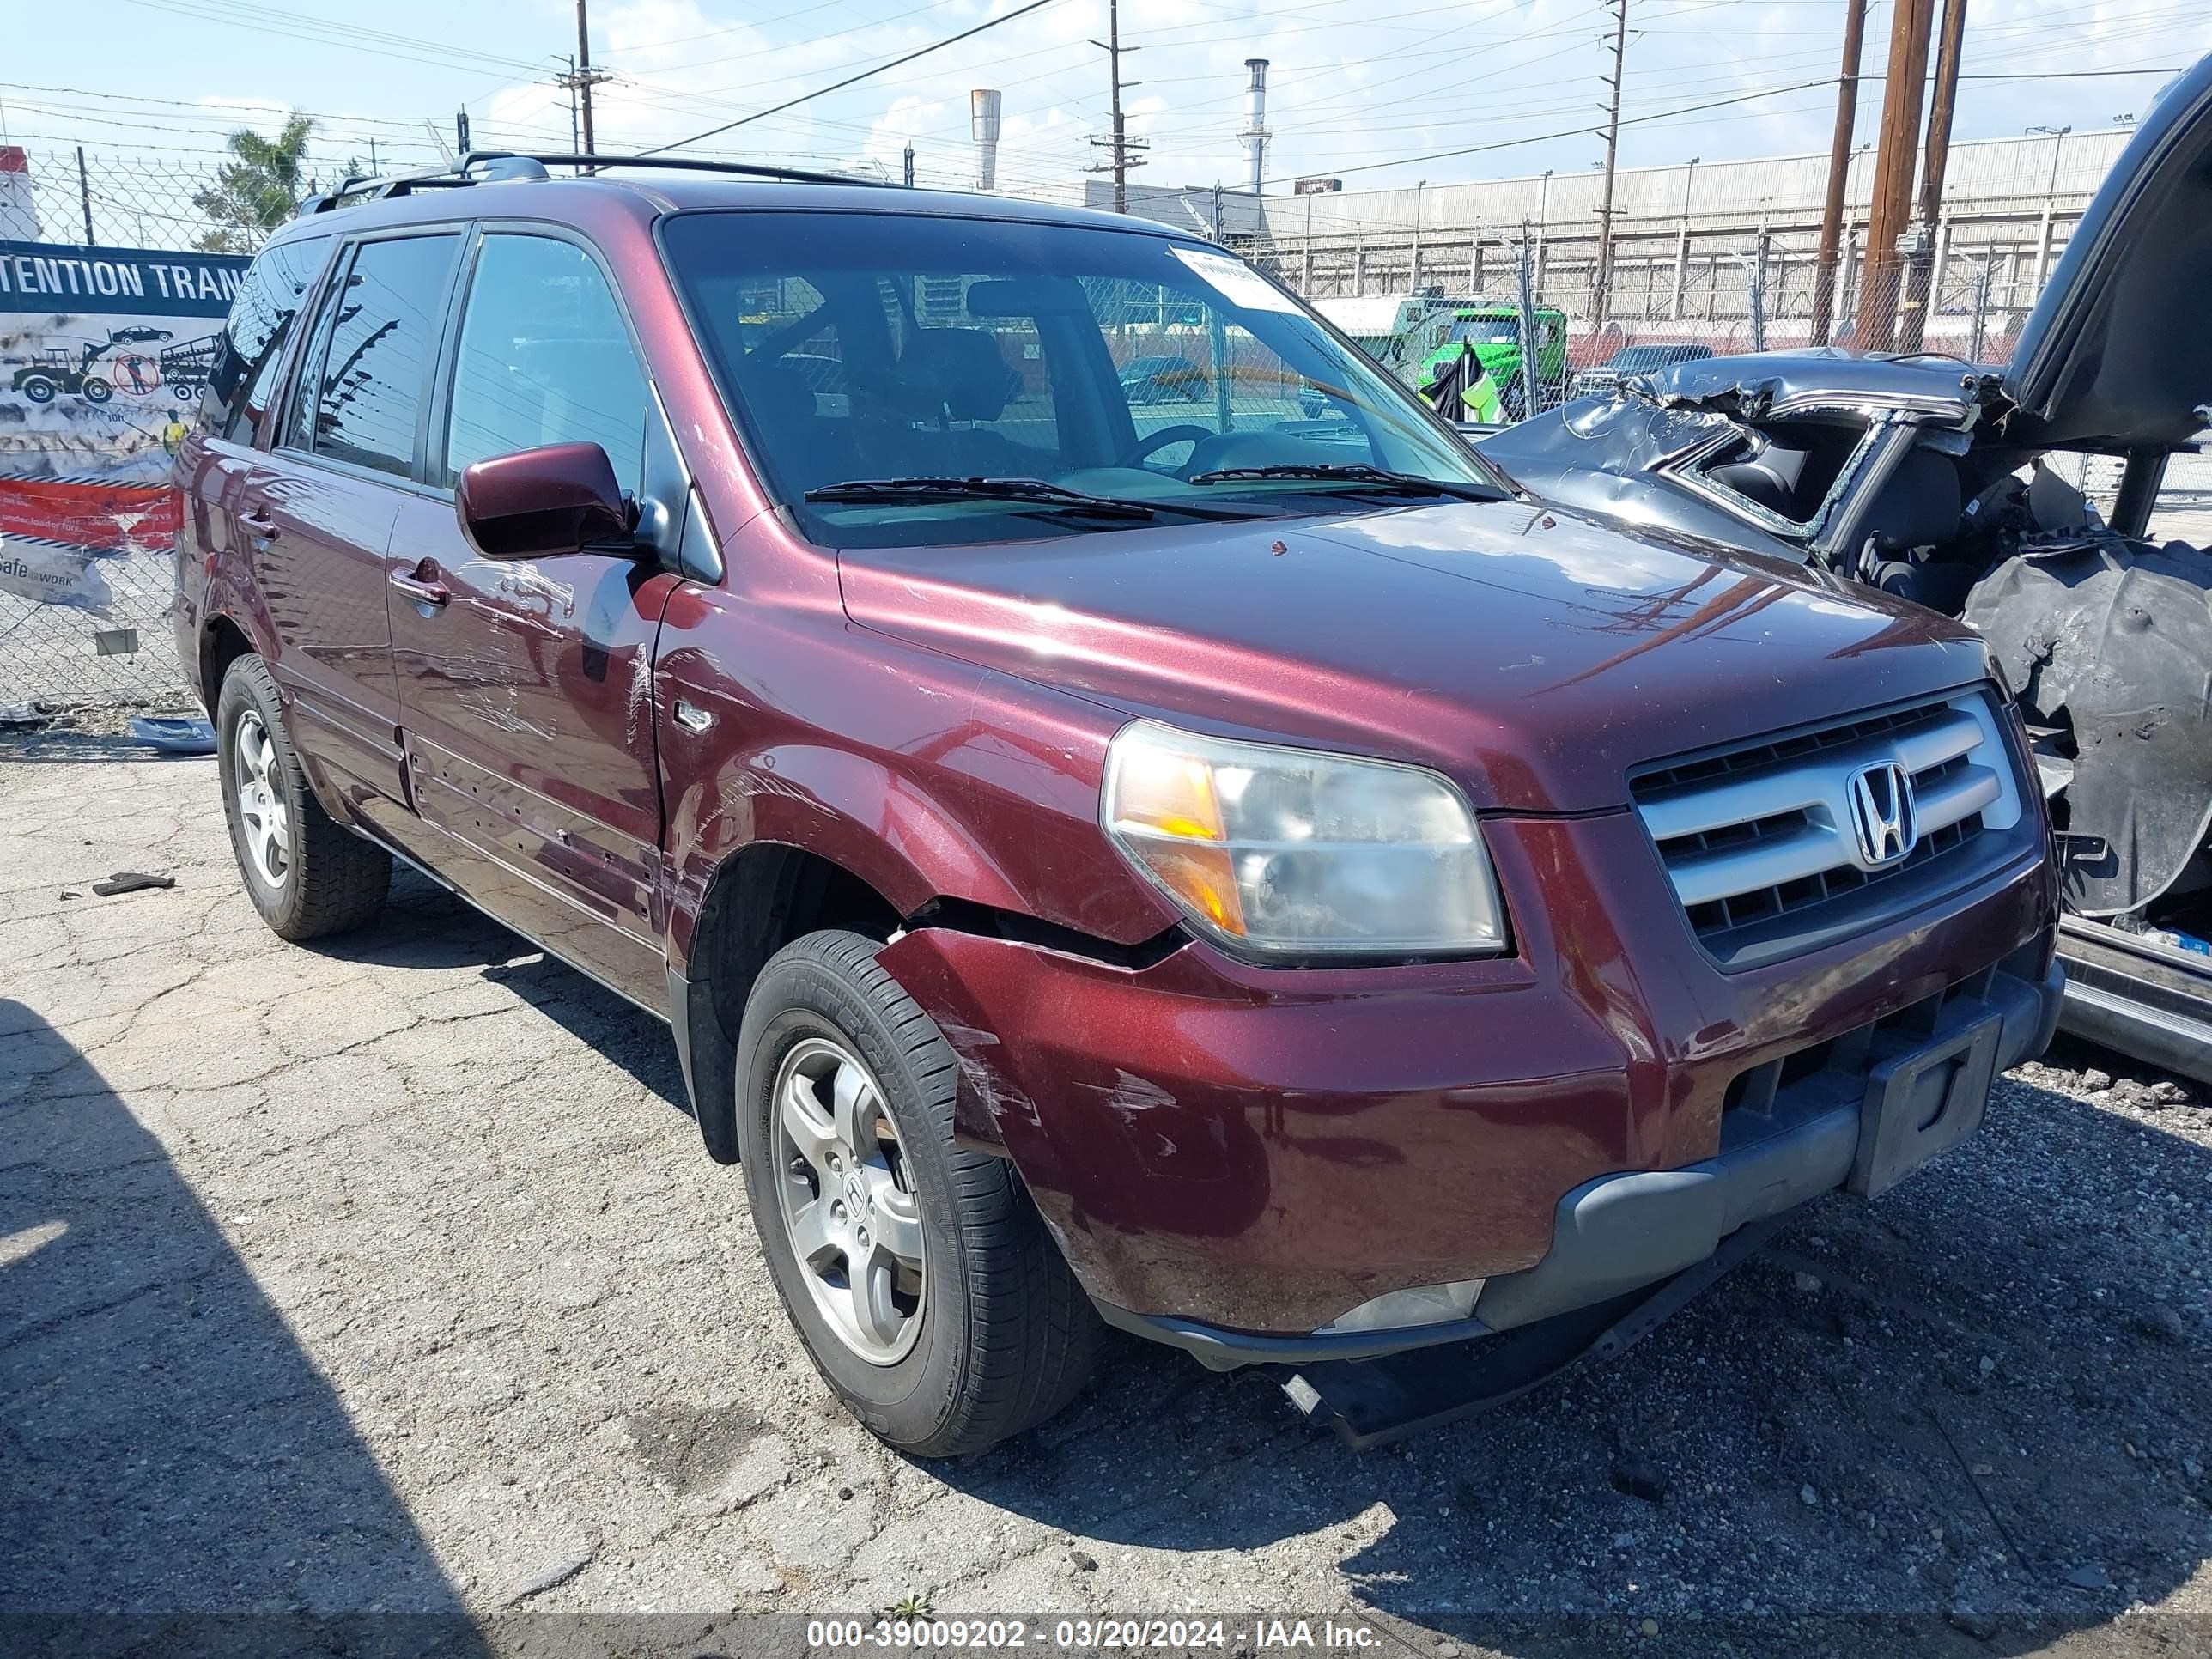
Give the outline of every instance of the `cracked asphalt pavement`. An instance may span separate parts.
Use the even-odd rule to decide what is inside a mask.
[[[2086,1050],[2006,1079],[1982,1134],[1880,1203],[1828,1200],[1639,1348],[1480,1418],[1364,1455],[1313,1430],[1264,1376],[1215,1376],[1180,1356],[1122,1341],[1077,1406],[1037,1433],[959,1464],[920,1465],[884,1450],[833,1406],[788,1330],[755,1249],[740,1179],[701,1153],[665,1027],[409,874],[380,924],[310,949],[269,935],[237,887],[210,761],[147,761],[110,740],[57,737],[0,751],[0,1611],[872,1612],[924,1595],[935,1612],[1297,1611],[1370,1617],[1423,1652],[1544,1651],[1560,1614],[1634,1641],[1708,1622],[1915,1615],[1931,1650],[2112,1650],[2138,1632],[2185,1647],[2212,1638],[2212,1115],[2193,1091]],[[129,869],[174,875],[174,888],[95,898],[90,882]]]

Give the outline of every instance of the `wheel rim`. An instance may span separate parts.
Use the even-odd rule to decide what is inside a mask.
[[[269,732],[258,712],[249,708],[240,714],[234,729],[235,799],[239,814],[241,853],[259,878],[272,888],[283,887],[292,863],[292,839],[286,796]]]
[[[811,1037],[798,1044],[782,1061],[774,1087],[777,1154],[776,1184],[782,1221],[802,1278],[818,1312],[847,1349],[872,1364],[892,1365],[909,1354],[920,1335],[927,1282],[926,1247],[910,1164],[877,1079],[856,1055],[837,1041]]]

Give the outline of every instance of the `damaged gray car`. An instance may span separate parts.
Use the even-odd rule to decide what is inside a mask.
[[[1482,439],[1478,447],[1534,498],[1578,513],[1825,568],[1964,618],[1986,637],[2028,724],[2062,857],[2069,1029],[2212,1082],[2212,548],[2147,538],[2170,459],[2212,445],[2212,57],[2169,87],[2098,194],[2023,331],[2013,363],[1992,371],[1944,357],[1872,358],[1831,351],[1765,354],[1683,363]],[[2118,492],[2102,514],[2051,463],[2080,455],[2118,458]],[[1684,594],[1680,625],[1697,626],[1698,594]]]

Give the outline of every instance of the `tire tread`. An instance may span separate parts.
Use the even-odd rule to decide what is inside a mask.
[[[283,716],[283,703],[273,677],[261,656],[249,653],[235,658],[228,667],[217,702],[218,732],[229,731],[244,701],[257,708],[291,789],[295,827],[292,870],[275,910],[259,903],[251,875],[241,867],[241,877],[272,930],[289,941],[301,942],[356,929],[376,917],[386,902],[392,864],[388,852],[349,830],[325,812],[308,784]],[[226,819],[228,823],[232,803],[225,799]]]
[[[870,1023],[887,1036],[942,1137],[957,1208],[966,1315],[965,1354],[945,1413],[934,1434],[902,1449],[923,1455],[970,1455],[1046,1420],[1072,1401],[1093,1369],[1103,1333],[1101,1322],[1010,1162],[951,1143],[952,1108],[960,1071],[957,1057],[934,1024],[875,958],[881,945],[856,933],[826,931],[805,936],[783,948],[762,973],[765,981],[780,964],[805,963],[863,1006],[848,1034],[864,1042]]]

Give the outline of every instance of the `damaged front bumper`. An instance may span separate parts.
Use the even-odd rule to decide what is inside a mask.
[[[1515,957],[1381,969],[1253,969],[1195,942],[1138,966],[950,927],[916,927],[878,958],[942,1030],[962,1066],[957,1131],[965,1143],[1012,1158],[1084,1285],[1109,1320],[1225,1364],[1370,1354],[1523,1323],[1701,1260],[1731,1231],[1850,1181],[1873,1069],[1950,1039],[1945,1009],[1993,1009],[1996,1036],[1929,1062],[1982,1077],[2038,1049],[2056,1015],[2058,982],[2049,975],[2055,897],[2039,845],[1926,914],[1776,963],[1729,974],[1692,947],[1638,821],[1623,813],[1583,818],[1486,820],[1486,834],[1517,929]],[[1399,1328],[1355,1316],[1380,1297],[1481,1280],[1463,1319]],[[1807,1071],[1826,1071],[1842,1092],[1799,1120]]]
[[[1875,1197],[1978,1129],[1996,1073],[2044,1051],[2059,1019],[2064,975],[2055,963],[2036,981],[1995,969],[1902,1013],[1830,1040],[1823,1065],[1781,1085],[1782,1060],[1747,1075],[1744,1095],[1724,1115],[1721,1151],[1679,1170],[1607,1174],[1582,1184],[1559,1200],[1549,1251],[1534,1267],[1486,1280],[1465,1319],[1392,1329],[1269,1337],[1101,1308],[1110,1323],[1186,1350],[1215,1368],[1266,1363],[1297,1364],[1384,1355],[1515,1329],[1612,1300],[1705,1262],[1743,1227],[1784,1214],[1835,1189]]]

